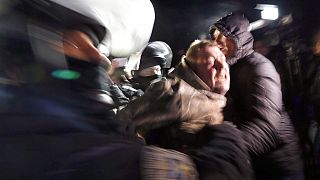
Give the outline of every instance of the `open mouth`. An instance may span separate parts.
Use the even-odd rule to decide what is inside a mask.
[[[215,81],[220,82],[222,82],[226,80],[226,78],[224,77],[215,77]]]
[[[214,77],[215,81],[220,82],[218,81],[222,82],[226,80],[227,78],[225,74],[223,73],[224,74],[217,75]]]

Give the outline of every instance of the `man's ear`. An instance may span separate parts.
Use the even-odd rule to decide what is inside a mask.
[[[181,62],[185,61],[184,62],[187,64],[189,65],[194,63],[193,62],[189,57],[188,59],[186,55],[183,55],[181,58]]]

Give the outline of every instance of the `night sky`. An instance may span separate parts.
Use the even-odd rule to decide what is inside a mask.
[[[311,26],[316,27],[315,24],[319,24],[319,10],[317,11],[314,7],[315,3],[311,3],[311,1],[305,0],[270,0],[268,1],[254,0],[178,0],[151,0],[154,6],[156,17],[153,31],[150,42],[158,40],[168,43],[173,50],[174,54],[174,64],[178,60],[192,41],[199,38],[208,36],[208,29],[210,25],[222,16],[233,11],[243,11],[251,22],[260,19],[260,11],[253,8],[258,4],[275,4],[279,6],[279,13],[280,17],[291,13],[294,17],[296,23],[304,23],[303,26]],[[259,33],[253,32],[254,36]],[[309,27],[307,31],[311,31]]]

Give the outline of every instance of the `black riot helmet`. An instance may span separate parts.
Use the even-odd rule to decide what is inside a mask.
[[[172,57],[173,56],[172,51],[169,45],[164,42],[160,41],[153,41],[155,42],[150,42],[144,49],[141,55],[140,63],[138,72],[139,71],[141,71],[147,68],[152,67],[158,65],[160,66],[162,72],[162,76],[166,76],[166,70],[170,68],[171,67]]]

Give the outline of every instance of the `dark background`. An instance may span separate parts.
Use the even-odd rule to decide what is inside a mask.
[[[319,168],[314,165],[312,146],[310,139],[310,132],[315,132],[315,128],[312,129],[310,125],[314,119],[319,120],[320,114],[319,88],[310,93],[307,89],[319,86],[320,55],[315,55],[312,49],[313,41],[315,41],[314,34],[320,30],[320,0],[268,0],[264,1],[258,0],[157,0],[151,0],[154,6],[156,18],[152,35],[150,41],[163,41],[169,44],[173,51],[173,59],[172,66],[176,65],[188,47],[190,43],[196,39],[208,38],[208,28],[221,17],[233,11],[243,11],[248,18],[250,22],[260,19],[260,11],[255,9],[257,4],[271,4],[278,5],[279,11],[279,19],[265,27],[251,32],[255,39],[255,50],[263,54],[273,62],[281,78],[281,86],[283,94],[283,102],[294,124],[300,138],[303,154],[305,161],[305,173],[306,179],[319,179]],[[291,14],[292,22],[288,24],[281,23],[280,19]],[[260,49],[256,45],[262,42]],[[313,74],[313,78],[307,75]]]
[[[208,37],[208,29],[216,20],[230,12],[235,11],[243,11],[251,22],[260,19],[260,11],[253,8],[258,4],[274,4],[279,6],[279,17],[292,14],[294,20],[291,27],[297,29],[295,33],[302,34],[308,36],[319,26],[320,7],[319,2],[307,0],[269,0],[265,1],[257,0],[181,0],[151,0],[154,6],[156,17],[153,31],[150,42],[158,40],[168,43],[172,49],[174,54],[173,65],[175,65],[188,46],[193,40]],[[271,27],[266,27],[266,28],[258,30],[252,32],[256,39],[262,38],[264,30]],[[290,27],[287,32],[290,33]]]

